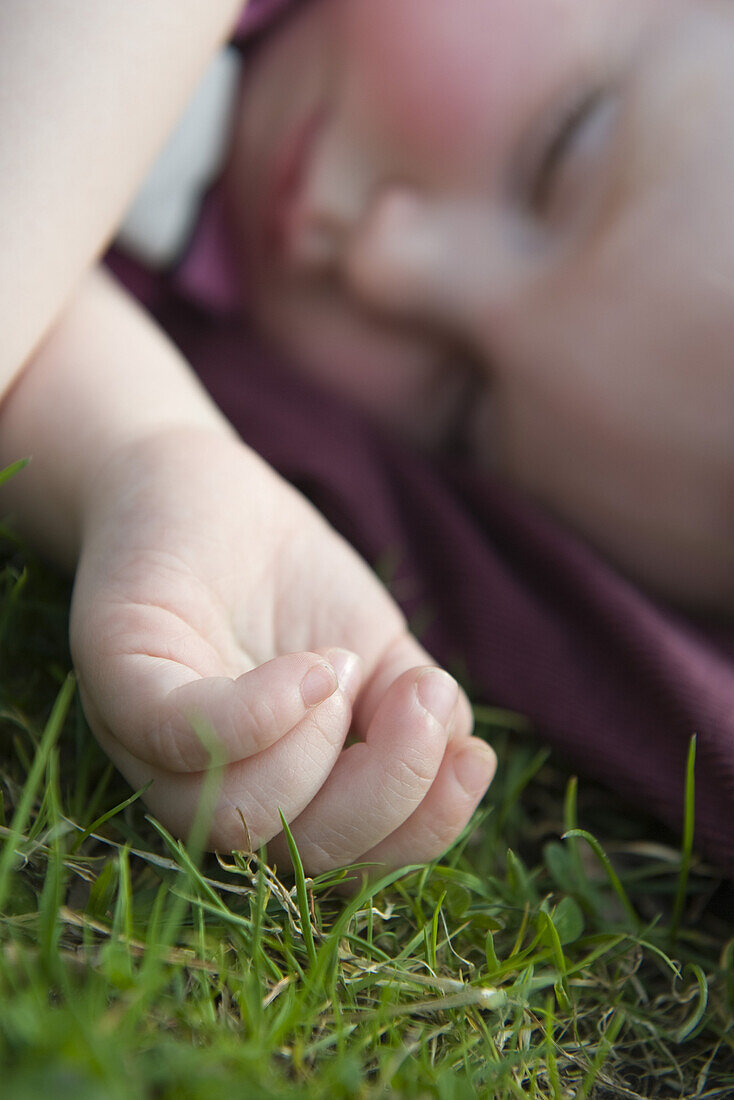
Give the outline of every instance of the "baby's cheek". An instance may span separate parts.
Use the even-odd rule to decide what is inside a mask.
[[[558,28],[571,20],[576,24],[588,0],[459,0],[400,0],[351,0],[343,6],[342,55],[350,87],[357,90],[364,112],[372,111],[377,127],[414,153],[456,165],[486,163],[491,151],[503,148],[517,119],[536,94],[537,72],[547,72],[560,50],[552,46],[558,39]]]
[[[346,80],[361,113],[370,118],[380,134],[397,147],[407,147],[413,154],[446,159],[461,155],[485,127],[486,99],[481,87],[486,71],[486,57],[468,48],[473,26],[473,3],[463,4],[458,16],[453,5],[441,0],[405,0],[397,6],[393,0],[358,0],[345,6],[343,57],[347,66]]]

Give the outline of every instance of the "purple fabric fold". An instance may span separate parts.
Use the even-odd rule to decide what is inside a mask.
[[[236,34],[245,35],[261,29],[282,13],[292,2],[292,0],[250,0],[244,7],[239,19]]]
[[[734,629],[697,624],[646,596],[595,553],[540,510],[458,461],[436,463],[382,436],[340,400],[287,371],[256,349],[241,325],[213,319],[173,299],[158,316],[244,439],[290,481],[299,486],[372,565],[388,560],[395,566],[391,590],[410,618],[425,624],[420,640],[448,668],[465,669],[473,696],[527,714],[542,736],[582,773],[596,779],[674,828],[681,826],[686,758],[691,735],[698,734],[696,846],[730,874],[734,873]]]

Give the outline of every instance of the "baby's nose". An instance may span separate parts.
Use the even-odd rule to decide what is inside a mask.
[[[453,331],[460,340],[472,341],[477,324],[486,325],[488,317],[500,313],[517,289],[521,273],[517,250],[500,216],[489,201],[471,202],[463,198],[427,196],[401,184],[382,187],[350,236],[343,259],[345,276],[354,292],[368,304],[396,315]]]
[[[355,226],[344,256],[345,275],[357,294],[395,313],[408,314],[417,312],[441,297],[439,287],[446,264],[446,246],[436,216],[435,206],[407,186],[394,184],[382,186],[369,203],[364,215]]]

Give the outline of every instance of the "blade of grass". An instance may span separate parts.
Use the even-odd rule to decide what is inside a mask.
[[[58,771],[59,773],[58,752],[55,748],[49,755],[46,779],[46,791],[49,807],[49,822],[53,836],[39,908],[39,945],[42,957],[50,972],[58,971],[58,947],[59,929],[58,914],[62,899],[62,892],[64,877],[64,864],[59,832],[54,826],[58,823],[61,814],[60,806]]]
[[[179,845],[154,818],[147,818],[166,842],[176,858],[182,858],[186,865],[183,869],[193,881],[206,885],[198,867],[210,831],[212,815],[216,806],[224,765],[220,744],[213,732],[204,724],[194,720],[192,725],[198,737],[209,752],[210,764],[203,777],[193,822],[186,846]],[[173,891],[173,900],[166,918],[162,923],[158,950],[162,954],[172,945],[178,934],[190,903],[182,891]],[[221,899],[214,893],[216,907],[227,909]]]
[[[695,767],[697,739],[694,735],[690,742],[687,761],[684,806],[684,822],[680,869],[670,931],[671,945],[676,943],[685,904],[692,857],[695,827]]]
[[[514,711],[482,705],[474,705],[473,710],[477,724],[493,729],[509,730],[514,732],[527,733],[531,731],[532,725],[526,717]]]
[[[592,834],[582,829],[570,829],[563,834],[562,839],[577,838],[586,840],[602,865],[617,896],[635,928],[639,928],[640,924],[639,918],[620,879],[600,843]]]
[[[426,926],[427,950],[428,962],[431,969],[434,974],[437,970],[437,955],[438,933],[439,922],[443,903],[446,897],[445,890],[441,895],[435,909],[429,926]]]
[[[686,969],[692,971],[698,986],[698,1004],[691,1017],[681,1027],[675,1035],[675,1042],[681,1043],[692,1038],[696,1032],[705,1015],[709,999],[709,988],[707,979],[700,966],[696,964],[689,964]]]
[[[75,678],[69,674],[57,697],[42,736],[40,745],[34,759],[19,802],[12,819],[10,827],[10,834],[4,842],[0,856],[0,913],[2,912],[10,883],[11,870],[15,856],[15,843],[22,836],[29,819],[36,794],[46,770],[48,759],[61,732],[75,689]]]
[[[0,471],[0,486],[1,486],[26,466],[30,463],[30,458],[22,458],[1,470]]]
[[[280,817],[294,870],[297,897],[301,923],[301,932],[311,968],[315,967],[317,956],[314,942],[307,888],[303,864],[294,839],[283,812],[279,810]]]
[[[615,1043],[621,1029],[624,1019],[622,1012],[617,1009],[599,1045],[597,1052],[577,1094],[576,1100],[586,1100],[590,1093]]]
[[[151,786],[154,780],[150,780],[145,786],[135,792],[123,801],[96,819],[75,838],[70,848],[70,854],[74,854],[92,833],[96,832],[101,826],[141,798]]]
[[[553,996],[549,995],[546,1001],[545,1019],[544,1023],[546,1062],[548,1077],[552,1092],[553,1100],[563,1100],[563,1093],[556,1058],[556,1047],[554,1035],[554,1005]]]
[[[555,962],[560,974],[560,981],[556,987],[556,994],[560,1007],[565,1011],[569,1011],[571,1007],[571,1001],[570,992],[567,980],[567,963],[559,935],[554,923],[549,913],[541,910],[539,914],[539,920],[548,940]]]

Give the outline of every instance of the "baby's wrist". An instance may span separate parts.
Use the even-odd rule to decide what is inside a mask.
[[[225,419],[218,420],[164,423],[119,440],[108,451],[95,470],[89,470],[85,484],[80,488],[78,523],[80,547],[90,530],[102,522],[114,521],[131,509],[149,507],[151,494],[164,493],[166,484],[180,483],[180,478],[185,476],[184,467],[189,463],[206,464],[206,450],[221,443],[244,447],[234,430]]]

